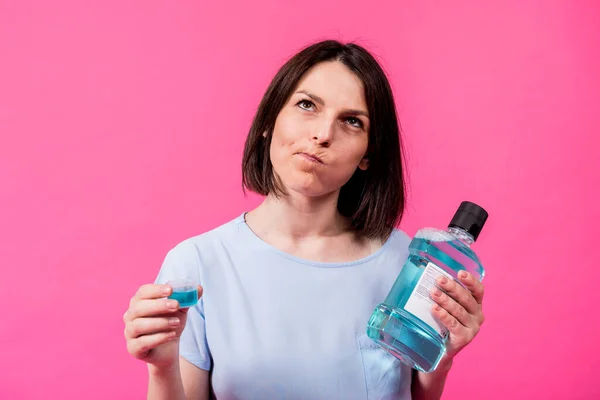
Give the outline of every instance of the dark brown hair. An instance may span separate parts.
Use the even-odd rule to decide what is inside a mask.
[[[363,81],[370,123],[368,152],[369,166],[366,171],[358,169],[341,189],[338,202],[338,211],[349,219],[351,227],[366,237],[386,239],[402,217],[405,204],[405,183],[401,150],[400,130],[392,91],[386,75],[376,60],[365,48],[353,43],[344,44],[333,40],[326,40],[308,46],[295,55],[280,68],[267,89],[260,103],[246,140],[242,164],[243,188],[265,196],[272,193],[278,196],[285,193],[275,175],[270,159],[270,147],[272,134],[278,114],[288,101],[304,74],[318,63],[329,61],[340,61]]]

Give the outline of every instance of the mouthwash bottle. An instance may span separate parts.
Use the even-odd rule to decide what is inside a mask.
[[[429,296],[437,278],[443,275],[458,282],[458,273],[464,269],[480,281],[484,276],[484,269],[475,253],[471,249],[471,245],[477,238],[489,214],[477,204],[466,202],[462,202],[446,230],[431,228],[423,228],[418,231],[409,246],[409,256],[398,277],[384,302],[376,307],[367,325],[367,335],[388,352],[412,368],[425,372],[431,372],[436,368],[444,354],[448,331],[434,316],[431,311],[434,301]]]

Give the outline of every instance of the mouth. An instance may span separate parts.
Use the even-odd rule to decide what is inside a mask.
[[[308,161],[316,163],[323,164],[323,163],[322,159],[315,155],[310,153],[302,152],[300,152],[296,154],[302,157]]]

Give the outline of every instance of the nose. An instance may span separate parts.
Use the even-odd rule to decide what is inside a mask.
[[[324,121],[319,127],[315,127],[316,131],[313,134],[312,138],[319,146],[324,147],[330,147],[333,138],[334,128],[334,123],[331,121]]]

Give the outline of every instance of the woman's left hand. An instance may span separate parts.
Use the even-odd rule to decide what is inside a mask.
[[[437,283],[443,291],[438,288],[432,290],[432,299],[437,303],[433,307],[433,315],[450,331],[446,345],[446,357],[452,358],[462,349],[471,342],[478,333],[484,320],[482,305],[484,290],[483,284],[465,271],[461,271],[457,277],[465,287],[454,281],[445,277],[438,278]]]

